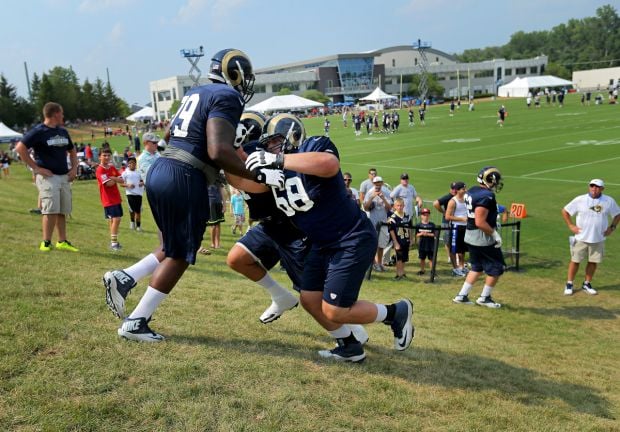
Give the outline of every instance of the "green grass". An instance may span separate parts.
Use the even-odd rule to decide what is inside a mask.
[[[118,323],[106,309],[100,278],[105,270],[126,266],[148,253],[158,243],[151,215],[145,212],[144,233],[129,232],[126,216],[119,235],[125,249],[116,255],[107,250],[108,236],[95,181],[74,183],[74,212],[68,224],[69,239],[81,249],[81,253],[39,253],[40,219],[27,213],[36,203],[36,192],[24,167],[12,164],[12,178],[0,181],[0,229],[3,235],[1,258],[3,300],[0,304],[0,430],[23,431],[89,430],[328,431],[446,431],[601,431],[620,430],[619,318],[620,314],[620,242],[615,233],[608,239],[605,259],[594,279],[599,296],[562,296],[568,255],[567,232],[559,211],[573,197],[587,191],[587,182],[595,176],[605,179],[608,193],[618,198],[620,175],[618,167],[618,106],[582,107],[572,95],[563,108],[526,109],[523,99],[506,101],[509,114],[504,129],[494,124],[498,102],[479,103],[473,113],[463,107],[450,119],[447,106],[432,106],[425,127],[408,128],[406,112],[401,111],[401,131],[396,135],[354,138],[352,128],[342,129],[340,116],[332,116],[332,137],[340,149],[343,170],[351,171],[358,185],[371,165],[393,186],[405,170],[425,201],[444,195],[453,179],[473,184],[477,171],[486,164],[497,165],[505,176],[505,188],[498,196],[500,203],[526,203],[528,214],[522,226],[522,273],[509,272],[501,279],[494,296],[505,305],[499,310],[457,306],[450,303],[461,282],[450,277],[442,250],[436,284],[415,278],[409,283],[392,283],[390,274],[377,275],[363,285],[361,297],[383,303],[406,295],[415,301],[417,335],[410,351],[394,353],[389,329],[381,325],[369,326],[368,358],[363,365],[343,365],[320,361],[315,353],[333,342],[300,307],[269,326],[260,324],[257,318],[269,302],[261,288],[233,273],[225,265],[225,253],[234,241],[227,224],[223,230],[223,247],[210,256],[200,256],[156,314],[152,327],[169,338],[157,346],[122,342],[115,336]],[[305,122],[311,135],[323,133],[320,118]],[[143,280],[128,301],[129,309],[135,305],[147,285]],[[275,271],[276,278],[289,286],[285,274]],[[410,276],[418,269],[414,261],[407,266]]]

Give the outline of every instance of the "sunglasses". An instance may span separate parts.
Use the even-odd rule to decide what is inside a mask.
[[[346,182],[350,182],[353,180],[351,179],[345,178],[344,181]]]
[[[594,184],[590,184],[589,187],[599,187],[600,189],[601,186]]]

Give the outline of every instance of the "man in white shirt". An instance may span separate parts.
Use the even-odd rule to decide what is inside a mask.
[[[568,275],[564,295],[573,295],[573,281],[579,268],[580,263],[587,258],[588,262],[586,267],[585,279],[581,288],[587,293],[593,295],[597,294],[596,290],[592,288],[591,282],[597,267],[598,263],[602,262],[605,238],[614,232],[620,220],[620,208],[613,198],[607,195],[603,195],[604,183],[602,179],[594,179],[589,182],[589,192],[574,199],[562,209],[562,215],[568,227],[574,235],[571,239],[571,258],[568,268]],[[608,225],[609,216],[613,218],[612,223]],[[572,218],[576,214],[576,220],[573,225]]]
[[[393,200],[397,198],[403,198],[405,205],[405,214],[409,215],[413,218],[418,216],[417,209],[422,208],[423,204],[422,198],[417,193],[416,189],[409,182],[409,177],[407,172],[400,175],[400,184],[395,187],[390,194],[390,198]],[[415,200],[416,208],[413,204]]]

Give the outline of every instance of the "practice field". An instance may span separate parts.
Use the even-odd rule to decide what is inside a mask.
[[[168,339],[157,346],[120,341],[115,333],[119,323],[105,307],[101,275],[108,269],[125,267],[150,252],[158,242],[155,228],[147,206],[141,234],[128,230],[129,214],[123,218],[119,239],[124,249],[112,254],[95,181],[74,183],[74,211],[68,223],[68,238],[82,251],[39,253],[40,219],[27,211],[36,205],[36,190],[25,167],[13,163],[10,178],[0,180],[0,221],[3,300],[0,307],[0,430],[203,431],[474,431],[620,431],[620,324],[620,239],[617,232],[608,238],[605,259],[594,279],[597,297],[578,292],[569,298],[562,295],[568,257],[568,231],[560,215],[561,208],[578,194],[586,193],[589,179],[604,178],[607,193],[620,201],[620,106],[581,106],[577,95],[569,95],[564,107],[526,108],[524,99],[480,102],[471,113],[465,104],[450,118],[448,105],[429,107],[425,125],[408,126],[407,111],[402,109],[399,133],[354,136],[353,127],[343,128],[341,116],[332,114],[330,135],[339,148],[343,171],[351,171],[357,188],[371,166],[393,187],[404,171],[426,202],[445,194],[451,181],[462,180],[471,186],[480,167],[495,164],[503,174],[505,185],[497,200],[502,204],[523,203],[528,211],[521,230],[521,272],[506,272],[493,295],[504,306],[498,310],[451,304],[463,280],[450,277],[443,249],[438,258],[439,274],[433,285],[414,275],[418,269],[416,250],[411,253],[408,282],[392,282],[393,273],[378,274],[364,284],[360,297],[381,303],[408,296],[415,304],[416,337],[409,351],[394,352],[389,328],[380,324],[370,325],[366,361],[358,366],[321,361],[315,353],[333,342],[300,307],[267,326],[257,319],[270,302],[263,289],[233,273],[225,265],[226,252],[234,242],[228,222],[222,226],[222,248],[199,258],[154,316],[152,327]],[[143,279],[128,300],[128,309],[133,308],[148,284]],[[323,134],[322,119],[306,119],[309,134]],[[502,129],[496,123],[496,111],[503,102],[509,114]],[[276,270],[274,276],[289,287],[285,274]],[[479,282],[471,292],[474,297],[482,290]],[[583,267],[575,283],[582,282]]]

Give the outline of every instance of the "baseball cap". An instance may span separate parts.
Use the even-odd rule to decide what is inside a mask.
[[[408,173],[403,173],[402,175],[401,173],[400,179],[409,179]]]
[[[604,187],[604,181],[601,179],[592,179],[589,183],[589,185],[595,185],[599,187]]]
[[[454,190],[459,190],[465,187],[466,186],[464,182],[461,181],[451,182],[450,188]]]
[[[160,141],[160,137],[157,135],[151,132],[147,132],[143,134],[142,139],[143,142],[147,141],[156,143]]]
[[[374,183],[383,182],[383,180],[381,176],[375,176],[372,181]]]
[[[430,214],[430,209],[426,208],[423,208],[420,213],[423,214]]]

